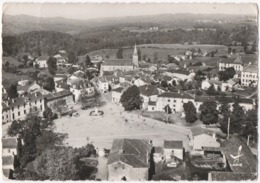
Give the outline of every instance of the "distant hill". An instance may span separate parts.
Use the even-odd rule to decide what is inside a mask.
[[[69,19],[60,17],[50,18],[41,18],[32,16],[24,15],[9,15],[3,14],[3,35],[13,35],[33,31],[55,31],[72,34],[76,34],[80,32],[88,30],[89,27],[110,26],[120,24],[146,23],[164,26],[164,27],[168,27],[183,28],[192,27],[196,24],[196,20],[218,20],[224,22],[235,22],[240,21],[244,19],[251,18],[256,18],[256,16],[234,15],[229,15],[219,14],[215,15],[197,14],[190,14],[186,13],[184,14],[169,14],[153,15],[139,16],[117,17],[100,18],[96,19],[82,20]]]

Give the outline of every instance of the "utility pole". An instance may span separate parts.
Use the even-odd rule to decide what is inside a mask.
[[[247,142],[247,146],[249,146],[249,142],[250,138],[251,135],[248,135]]]
[[[230,129],[230,117],[228,118],[228,122],[227,135],[227,139],[229,139],[229,135],[230,131],[229,133]]]

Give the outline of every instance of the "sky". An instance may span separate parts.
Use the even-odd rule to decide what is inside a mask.
[[[183,4],[177,3],[173,4],[166,3],[154,4],[141,4],[139,3],[125,4],[93,3],[55,3],[4,3],[3,6],[3,13],[10,15],[17,15],[21,14],[34,16],[39,17],[61,17],[75,19],[91,19],[107,17],[121,17],[130,16],[149,15],[166,14],[183,13],[206,14],[243,14],[245,15],[250,14],[257,15],[257,8],[256,4],[222,4],[204,3],[188,4],[190,3]]]

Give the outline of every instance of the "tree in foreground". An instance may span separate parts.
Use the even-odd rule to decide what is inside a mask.
[[[119,48],[116,53],[116,58],[119,59],[123,59],[123,49],[121,48]]]
[[[204,124],[206,125],[215,124],[218,122],[218,112],[216,108],[217,108],[217,103],[213,101],[206,101],[208,102],[204,102],[200,107],[201,115],[200,114],[200,119],[203,123]]]
[[[68,63],[70,63],[74,64],[76,61],[76,56],[74,52],[73,51],[69,51],[68,54]]]
[[[49,72],[51,75],[55,75],[57,71],[57,59],[53,57],[49,57],[47,61],[48,68]]]
[[[48,119],[42,119],[41,117],[29,115],[25,120],[18,121],[14,121],[8,129],[8,135],[13,136],[20,135],[24,142],[19,159],[21,164],[25,165],[29,162],[35,159],[37,155],[41,154],[43,150],[44,150],[49,147],[52,147],[56,145],[61,145],[61,143],[65,137],[61,134],[55,133],[53,132],[54,126],[53,121]],[[48,146],[46,146],[46,143],[48,143]]]
[[[214,97],[214,95],[218,95],[218,93],[215,88],[213,84],[207,89],[206,93],[209,95],[213,95]]]
[[[88,54],[85,59],[84,64],[85,68],[87,68],[91,66],[92,64],[91,60]]]
[[[34,164],[35,169],[38,175],[46,180],[80,180],[80,177],[83,163],[81,162],[80,162],[78,154],[76,153],[75,152],[73,148],[63,147],[57,147],[55,148],[46,150],[39,156],[35,159]]]
[[[183,106],[185,114],[185,118],[187,123],[193,123],[197,120],[196,109],[193,103],[189,101],[188,103],[184,103]]]
[[[18,97],[17,86],[12,84],[11,86],[10,84],[10,86],[7,90],[8,97],[13,98],[14,98]]]
[[[132,111],[130,110],[140,109],[142,102],[142,101],[139,90],[137,86],[134,85],[130,87],[125,91],[124,91],[121,97],[120,102],[123,106],[126,111]]]

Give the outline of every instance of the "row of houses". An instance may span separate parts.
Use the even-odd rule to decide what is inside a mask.
[[[227,58],[223,58],[218,62],[219,71],[223,71],[228,68],[233,67],[241,81],[241,85],[244,86],[251,86],[256,87],[258,83],[258,69],[257,62],[253,63],[250,62],[246,63],[243,60],[241,56],[237,54],[238,55],[231,55],[231,56]]]
[[[173,162],[184,160],[185,152],[183,141],[175,140],[164,140],[163,145],[161,146],[153,146],[152,140],[146,139],[114,139],[107,162],[108,178],[109,181],[119,181],[123,180],[132,181],[149,181],[154,174],[154,167],[153,163],[157,163],[162,162],[166,164]],[[207,159],[212,163],[214,162],[219,164],[223,167],[226,167],[221,171],[217,171],[213,169],[208,174],[208,180],[251,180],[255,179],[257,170],[256,159],[246,144],[236,139],[229,139],[219,143],[214,132],[213,135],[209,134],[208,130],[198,129],[196,126],[196,129],[192,129],[192,151],[190,155],[192,157],[198,157],[198,155],[211,158]],[[238,159],[232,158],[238,153],[240,153]],[[205,164],[205,160],[200,162]],[[237,175],[240,179],[236,178]],[[195,163],[191,160],[192,163]]]
[[[174,112],[183,112],[183,104],[185,103],[192,102],[196,108],[199,113],[199,109],[203,102],[210,101],[216,101],[218,105],[218,109],[219,108],[221,104],[220,102],[224,99],[222,98],[217,96],[197,96],[193,95],[183,92],[167,92],[164,90],[156,87],[156,86],[147,84],[138,87],[140,92],[141,97],[143,98],[143,102],[142,107],[144,110],[153,111],[165,111],[165,107],[167,106]],[[240,106],[242,106],[246,112],[247,111],[250,110],[254,108],[256,104],[254,100],[255,99],[243,98],[239,98]],[[121,96],[126,89],[127,88],[119,87],[112,90],[112,102],[119,103],[120,101]],[[234,102],[234,98],[226,96],[224,98],[229,104],[232,111],[232,106]]]

